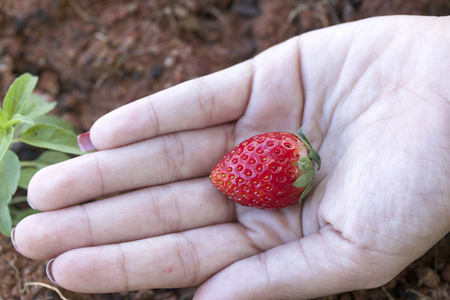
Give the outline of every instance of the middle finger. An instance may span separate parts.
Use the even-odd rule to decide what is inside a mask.
[[[157,185],[189,178],[194,178],[207,175],[213,167],[221,158],[230,146],[233,125],[228,124],[206,129],[177,133],[159,137],[114,149],[96,152],[54,165],[41,170],[34,176],[29,185],[28,192],[29,202],[37,209],[44,211],[58,209],[80,203],[112,193]]]

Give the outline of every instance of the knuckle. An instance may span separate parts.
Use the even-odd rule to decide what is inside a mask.
[[[183,168],[185,159],[185,155],[184,146],[183,142],[177,133],[176,133],[163,137],[162,142],[163,152],[163,156],[171,181],[175,181],[181,179],[181,171]]]
[[[148,117],[150,125],[148,128],[153,128],[154,132],[154,135],[157,136],[161,133],[161,126],[158,114],[156,109],[154,105],[151,96],[149,100],[150,101],[145,101],[146,105]]]
[[[129,276],[129,274],[127,266],[126,256],[121,244],[117,244],[118,250],[118,259],[120,267],[122,271],[123,272],[120,272],[122,279],[123,290],[128,291],[130,288],[130,283],[128,278]]]
[[[94,177],[98,179],[98,184],[97,184],[101,190],[101,194],[103,197],[107,193],[105,185],[105,179],[104,172],[99,159],[97,153],[92,153],[91,156],[94,161],[95,170],[96,176]]]
[[[260,253],[257,257],[260,264],[261,268],[264,273],[266,280],[266,284],[269,286],[273,285],[272,284],[272,282],[270,274],[268,264],[268,260],[267,255],[264,251],[263,253]]]
[[[158,193],[154,198],[153,203],[153,212],[152,214],[156,216],[158,223],[161,227],[164,233],[171,233],[178,232],[180,225],[180,214],[179,208],[178,201],[171,190],[168,186],[164,186]]]
[[[93,246],[94,244],[94,235],[93,230],[91,224],[91,218],[87,211],[85,204],[81,204],[83,205],[79,205],[79,207],[83,216],[82,220],[81,233],[85,242],[86,246]]]
[[[200,274],[200,263],[198,254],[194,244],[184,233],[178,233],[177,236],[177,254],[179,258],[181,267],[183,268],[183,278],[187,279],[189,284],[192,285],[198,284],[198,274]]]
[[[172,232],[177,232],[180,230],[180,226],[181,214],[179,205],[178,200],[177,196],[176,198],[171,192],[170,195],[170,199],[169,201],[171,205],[170,206],[170,215],[171,219],[170,226],[169,230]]]
[[[196,82],[197,94],[197,99],[200,110],[203,114],[205,120],[208,124],[212,121],[214,113],[214,109],[215,109],[214,105],[216,102],[214,93],[208,83],[202,78],[198,78],[195,82]]]

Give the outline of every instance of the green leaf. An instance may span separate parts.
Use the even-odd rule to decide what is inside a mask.
[[[51,115],[43,115],[34,119],[35,123],[38,124],[45,124],[54,125],[75,133],[75,130],[73,126],[70,122],[64,120],[57,116]]]
[[[12,229],[12,220],[10,214],[9,208],[6,204],[6,206],[2,208],[0,208],[0,232],[4,235],[8,237],[9,237]]]
[[[31,179],[38,171],[40,169],[36,168],[23,168],[20,173],[20,177],[18,182],[18,186],[23,189],[28,189],[28,186]]]
[[[18,123],[23,123],[27,124],[34,125],[34,121],[30,118],[22,115],[20,114],[15,114],[6,124],[5,128],[8,128]]]
[[[4,128],[5,127],[7,122],[8,122],[8,117],[6,113],[5,113],[3,109],[0,108],[0,128]]]
[[[0,162],[0,227],[0,232],[8,236],[11,229],[11,218],[10,218],[8,205],[11,200],[13,194],[16,192],[20,175],[20,163],[18,158],[16,154],[8,149],[3,158]]]
[[[35,167],[40,169],[50,165],[58,163],[69,159],[70,157],[66,154],[61,152],[53,151],[45,151],[35,160],[29,162],[33,162]]]
[[[3,157],[7,151],[8,150],[13,138],[14,132],[14,131],[13,127],[9,127],[8,129],[2,128],[0,128],[0,159],[1,161]]]
[[[64,120],[57,116],[49,115],[43,115],[33,119],[34,123],[34,125],[40,124],[53,125],[59,127],[60,127],[71,132],[75,133],[75,130],[71,123],[68,122]],[[15,134],[16,136],[20,136],[33,125],[26,124],[22,123],[20,126],[15,129]]]
[[[4,198],[3,196],[8,194],[11,196],[14,194],[17,188],[18,182],[20,175],[20,163],[19,159],[15,153],[10,150],[8,150],[5,154],[3,158],[0,162],[0,195],[2,195],[2,199]],[[0,205],[3,204],[0,200]]]
[[[42,148],[59,151],[67,153],[79,155],[83,154],[79,148],[77,140],[77,137],[74,133],[57,126],[44,124],[37,124],[27,129],[21,137],[20,141],[28,144],[34,146]]]
[[[44,115],[52,110],[56,107],[57,103],[56,101],[51,102],[47,101],[41,96],[37,94],[33,93],[34,94],[31,94],[27,102],[22,111],[22,114],[32,119],[36,118],[40,116]]]
[[[37,83],[38,77],[25,73],[16,79],[10,87],[7,93],[3,102],[3,109],[10,119],[13,115],[17,113],[21,113],[22,109],[23,109],[27,102],[29,97],[34,89]]]

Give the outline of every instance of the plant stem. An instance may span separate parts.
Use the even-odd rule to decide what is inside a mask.
[[[34,162],[35,161],[20,161],[20,165],[22,168],[27,167],[34,167],[40,169],[38,168],[42,168],[46,166],[46,165]]]

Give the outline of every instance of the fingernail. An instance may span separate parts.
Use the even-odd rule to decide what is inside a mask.
[[[36,210],[36,209],[31,203],[29,200],[28,196],[27,195],[27,200],[28,204],[32,209]]]
[[[85,152],[96,149],[95,148],[95,147],[92,143],[91,139],[90,138],[90,133],[89,131],[87,132],[82,134],[77,137],[78,144],[81,151],[84,152]]]
[[[11,240],[12,244],[17,252],[20,253],[20,252],[17,247],[15,241],[15,228],[16,227],[12,228],[10,236],[11,236]]]
[[[46,272],[47,276],[50,280],[52,283],[57,284],[53,276],[52,271],[52,266],[55,259],[50,259],[52,260],[49,260],[46,266]]]

